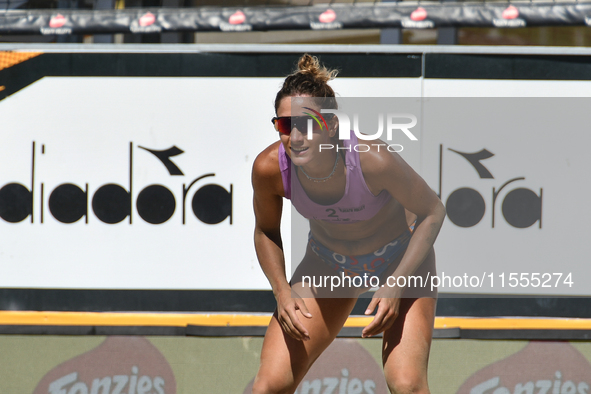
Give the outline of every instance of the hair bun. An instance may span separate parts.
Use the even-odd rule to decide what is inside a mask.
[[[317,57],[305,54],[299,58],[297,70],[287,76],[282,85],[281,89],[277,94],[275,100],[275,111],[277,113],[281,100],[286,97],[302,96],[308,96],[318,98],[323,98],[322,102],[318,104],[323,108],[330,108],[337,109],[338,105],[335,99],[335,93],[332,88],[328,85],[328,81],[334,79],[337,74],[337,70],[328,70],[325,66],[321,65]]]
[[[335,78],[338,72],[337,70],[329,70],[325,67],[320,65],[318,58],[314,56],[308,54],[304,54],[298,61],[298,73],[307,74],[311,75],[315,80],[325,83]]]

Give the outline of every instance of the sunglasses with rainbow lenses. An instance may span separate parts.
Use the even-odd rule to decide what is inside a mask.
[[[273,117],[271,120],[275,128],[275,130],[285,135],[290,135],[293,128],[297,128],[301,133],[307,132],[308,121],[311,121],[313,126],[313,130],[321,130],[327,126],[323,118],[322,120],[309,116],[288,116],[284,117]],[[325,118],[329,115],[328,117],[333,114],[325,114]]]

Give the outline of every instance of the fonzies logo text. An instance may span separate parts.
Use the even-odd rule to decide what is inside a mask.
[[[137,213],[144,221],[153,224],[160,224],[170,220],[180,202],[182,213],[182,225],[186,222],[187,200],[190,200],[193,213],[201,222],[208,224],[217,224],[228,218],[232,225],[232,183],[229,187],[229,191],[222,186],[211,183],[202,186],[189,198],[196,184],[216,175],[210,172],[181,185],[182,189],[175,194],[165,186],[157,184],[146,185],[133,199],[133,160],[134,148],[133,143],[129,143],[129,184],[127,189],[123,186],[113,183],[104,184],[97,188],[91,197],[88,183],[83,186],[65,182],[50,191],[46,190],[43,182],[36,184],[35,173],[36,142],[32,142],[31,177],[29,187],[17,182],[7,183],[0,190],[0,218],[11,223],[23,222],[29,216],[31,224],[35,222],[44,223],[46,214],[44,207],[48,206],[51,216],[61,223],[74,223],[84,218],[88,224],[89,208],[100,221],[110,224],[120,223],[126,219],[132,224],[134,202]],[[156,150],[138,146],[142,150],[150,153],[164,165],[171,176],[185,176],[178,166],[169,158],[185,152],[175,146],[165,150]],[[39,208],[35,210],[34,201],[36,192],[41,202]],[[45,155],[45,146],[41,145],[40,153]]]
[[[177,394],[176,381],[173,370],[165,357],[150,341],[143,337],[133,336],[109,336],[99,346],[87,352],[77,356],[56,366],[40,380],[33,394]]]

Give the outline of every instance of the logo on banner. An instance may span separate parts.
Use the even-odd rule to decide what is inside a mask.
[[[229,21],[229,23],[234,25],[238,24],[241,24],[245,22],[246,18],[245,14],[241,11],[239,10],[234,13],[234,14],[230,16]]]
[[[404,28],[424,28],[422,29],[434,28],[434,21],[426,19],[428,15],[427,11],[423,7],[419,7],[411,12],[410,16],[402,19],[401,23]]]
[[[525,177],[521,176],[507,180],[498,187],[492,187],[489,203],[492,216],[491,228],[495,228],[497,202],[500,202],[502,215],[507,223],[516,228],[527,228],[538,222],[542,229],[542,187],[538,192],[522,187],[516,187],[509,191],[507,189],[516,186],[515,182],[524,181]],[[460,227],[472,227],[479,223],[485,214],[487,205],[483,196],[480,192],[470,187],[461,187],[450,193],[446,201],[447,216],[451,222]],[[486,149],[471,153],[462,152],[449,148],[448,150],[457,154],[465,159],[468,165],[472,166],[477,172],[480,180],[494,179],[493,174],[480,162],[494,156],[494,154]],[[440,165],[440,187],[439,196],[443,200],[441,189],[442,177],[442,168]],[[440,144],[440,163],[443,163],[443,146]],[[502,190],[506,190],[502,202],[499,197]]]
[[[420,7],[419,7],[411,13],[410,18],[411,20],[416,21],[421,21],[425,19],[426,19],[427,15],[428,15],[426,10],[424,8]]]
[[[223,31],[252,31],[252,24],[243,23],[246,21],[246,15],[240,10],[238,10],[228,18],[228,22],[220,22],[220,29]]]
[[[138,22],[141,27],[146,27],[154,24],[156,20],[155,15],[150,12],[146,13],[146,14],[139,18]]]
[[[487,394],[491,393],[510,394],[542,393],[553,394],[586,394],[590,392],[591,382],[591,364],[582,354],[569,343],[565,342],[529,342],[526,347],[517,353],[507,358],[487,366],[478,371],[464,382],[456,394]]]
[[[176,394],[176,382],[172,369],[164,356],[146,338],[134,336],[124,337],[108,336],[106,340],[96,348],[59,365],[44,376],[38,384],[33,394],[80,394],[85,393]]]
[[[71,34],[73,29],[63,27],[67,22],[67,18],[60,14],[56,15],[51,17],[48,24],[49,27],[42,27],[40,30],[41,34],[46,35],[51,35],[55,34],[59,35],[66,34]]]
[[[502,17],[505,19],[515,19],[519,16],[519,12],[517,8],[512,5],[509,6],[509,7],[505,9],[502,13]]]
[[[344,393],[375,394],[388,392],[382,369],[368,351],[355,340],[349,339],[336,339],[320,356],[308,372],[296,390],[295,394],[330,393]],[[245,389],[244,394],[252,393],[253,379]]]
[[[54,28],[56,29],[61,27],[64,26],[67,20],[66,19],[63,15],[59,14],[53,17],[52,17],[49,23],[49,27]]]
[[[386,123],[386,140],[392,140],[395,132],[398,133],[402,132],[409,140],[414,141],[418,140],[414,134],[409,130],[417,125],[418,120],[415,115],[408,113],[396,113],[378,114],[378,129],[375,133],[371,134],[365,130],[363,135],[359,125],[359,114],[353,114],[353,125],[351,128],[351,120],[349,115],[343,111],[334,109],[321,109],[322,114],[333,114],[338,118],[339,126],[339,140],[350,140],[350,131],[352,130],[359,140],[372,141],[381,137],[384,132],[384,123]],[[386,149],[391,152],[401,152],[404,147],[400,144],[377,144],[373,142],[369,144],[361,143],[350,147],[358,152],[366,152],[371,149],[370,145],[377,147],[378,151],[381,149]],[[311,139],[313,135],[313,121],[308,119],[307,138]],[[324,149],[333,149],[336,147],[332,144],[320,144],[320,152]],[[321,114],[308,107],[303,107],[312,111],[326,123]],[[337,151],[347,149],[344,147],[336,146]],[[320,123],[319,119],[314,118],[316,122]]]
[[[32,224],[36,215],[39,223],[43,223],[47,215],[44,208],[47,204],[51,216],[59,222],[67,224],[78,222],[83,216],[88,224],[89,204],[96,218],[107,224],[117,224],[128,218],[131,225],[134,201],[132,197],[133,161],[133,143],[129,148],[129,186],[125,187],[114,183],[105,184],[97,188],[91,197],[88,183],[83,187],[66,181],[50,191],[45,189],[45,182],[35,183],[35,167],[36,145],[33,141],[31,164],[31,184],[30,189],[20,183],[9,183],[0,188],[0,218],[11,223],[23,222],[28,216]],[[194,191],[193,186],[215,176],[215,173],[208,173],[195,178],[175,193],[165,186],[160,184],[147,185],[138,193],[135,202],[136,213],[146,222],[152,224],[161,224],[168,221],[175,214],[177,203],[181,205],[182,224],[186,224],[187,208],[189,202],[196,219],[207,224],[219,224],[227,218],[232,225],[232,200],[233,188],[231,183],[228,191],[223,186],[212,183],[206,184]],[[183,171],[170,159],[185,152],[175,146],[164,150],[156,150],[138,146],[142,150],[148,152],[163,164],[170,176],[184,176]],[[41,202],[38,211],[33,204],[33,199],[37,192]],[[45,155],[45,146],[41,145],[41,153]],[[189,195],[194,192],[191,199]]]
[[[319,16],[319,21],[323,23],[330,23],[336,20],[336,14],[333,9],[328,9]]]
[[[130,30],[135,33],[158,33],[162,31],[162,27],[156,24],[156,15],[150,12],[147,12],[140,17],[136,20],[132,21],[130,25]]]
[[[526,23],[524,19],[519,18],[519,10],[514,6],[510,4],[502,13],[502,19],[494,18],[493,21],[494,26],[499,27],[525,27]]]
[[[310,22],[311,29],[317,30],[338,29],[343,28],[343,24],[339,22],[335,22],[337,18],[337,15],[333,9],[328,9],[320,14],[318,18],[318,22]]]

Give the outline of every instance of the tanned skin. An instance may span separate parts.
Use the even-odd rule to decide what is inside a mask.
[[[277,309],[268,328],[263,345],[260,368],[254,383],[253,393],[293,393],[314,361],[334,339],[347,319],[359,294],[352,294],[350,298],[303,298],[296,296],[302,289],[302,284],[287,282],[280,228],[284,189],[278,161],[278,147],[282,143],[294,166],[302,167],[312,177],[325,177],[334,166],[336,152],[317,153],[320,144],[333,142],[338,126],[334,117],[326,131],[315,133],[311,141],[295,127],[289,136],[281,134],[281,140],[267,147],[255,160],[252,178],[254,191],[255,233],[255,246],[260,264],[271,285],[277,304]],[[415,220],[417,224],[406,251],[385,274],[396,277],[413,275],[435,275],[435,258],[433,246],[445,216],[445,209],[440,200],[421,177],[397,154],[371,145],[382,141],[363,141],[371,147],[369,151],[359,153],[363,176],[370,191],[376,196],[385,189],[393,198],[372,219],[344,225],[310,219],[310,230],[318,241],[330,249],[344,255],[360,255],[370,253],[395,239],[408,229],[408,225]],[[412,298],[403,297],[404,288],[384,286],[375,292],[365,314],[376,312],[370,324],[363,329],[362,337],[371,337],[383,332],[383,361],[386,380],[391,393],[429,393],[427,381],[427,366],[434,321],[436,299],[432,297]],[[304,190],[312,201],[321,204],[331,204],[340,200],[344,193],[346,182],[346,168],[343,160],[339,160],[334,176],[322,183],[311,182],[299,169],[296,174]],[[298,271],[313,266],[317,273],[326,270],[326,275],[334,275],[334,271],[308,248],[306,254],[293,277],[298,277]],[[303,107],[311,102],[303,99],[301,108],[289,97],[282,99],[277,110],[277,116],[301,116],[304,112]]]

